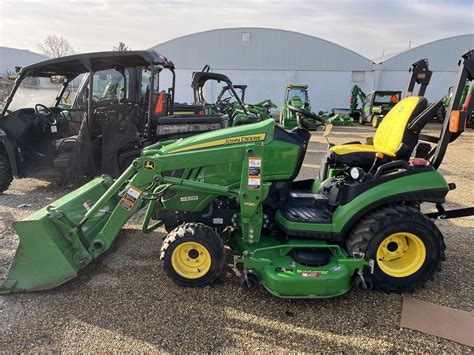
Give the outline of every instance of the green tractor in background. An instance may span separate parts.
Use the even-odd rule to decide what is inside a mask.
[[[436,115],[436,120],[441,123],[444,122],[446,111],[448,108],[450,104],[451,100],[453,96],[453,86],[451,86],[448,91],[448,94],[444,96],[443,100],[443,104],[439,110],[437,116]],[[464,104],[470,88],[470,82],[468,82],[464,87],[460,103],[460,107],[461,109]],[[474,127],[474,120],[472,116],[471,117],[467,122],[467,127],[471,127],[470,128]]]
[[[439,136],[428,136],[421,133],[426,124],[433,119],[443,101],[430,106],[422,96],[410,96],[402,100],[387,115],[370,144],[354,143],[331,145],[318,177],[306,180],[296,180],[302,165],[311,135],[304,123],[313,115],[308,110],[287,105],[296,116],[298,126],[290,132],[269,120],[204,133],[183,139],[164,141],[146,147],[141,154],[117,180],[105,176],[99,177],[14,225],[20,239],[19,247],[1,291],[16,292],[49,289],[73,279],[81,269],[109,249],[126,222],[140,209],[144,209],[142,231],[148,233],[163,225],[170,232],[164,239],[159,256],[165,273],[179,285],[192,287],[208,285],[220,278],[225,268],[225,244],[233,251],[236,269],[241,269],[241,287],[251,291],[261,285],[273,295],[288,298],[325,298],[343,295],[353,287],[365,289],[373,288],[391,292],[409,292],[423,286],[441,267],[446,248],[442,234],[433,219],[474,215],[474,208],[445,210],[446,195],[456,186],[447,182],[439,169],[449,144],[461,135],[474,106],[472,85],[463,110],[457,110],[465,82],[474,78],[474,50],[465,54],[460,64],[455,91]],[[433,203],[439,212],[424,213],[421,204]]]
[[[285,97],[283,102],[279,120],[280,125],[286,129],[292,129],[298,127],[297,118],[297,114],[289,108],[291,106],[311,113],[311,106],[308,91],[308,85],[304,84],[287,84]],[[307,114],[304,119],[306,120],[305,125],[309,130],[315,130],[321,126],[322,121],[311,119]]]

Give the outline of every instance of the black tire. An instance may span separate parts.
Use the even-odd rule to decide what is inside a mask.
[[[359,125],[365,125],[365,123],[364,118],[362,114],[360,114],[358,118],[358,121]]]
[[[224,270],[225,255],[223,243],[219,236],[213,229],[206,225],[201,223],[184,223],[171,231],[166,237],[163,242],[160,255],[160,259],[163,263],[163,268],[167,275],[169,277],[179,285],[189,287],[195,287],[204,286],[212,283],[217,280]],[[188,245],[194,244],[198,246],[197,249],[191,246],[189,252],[185,248],[184,250],[190,256],[184,261],[179,260],[179,265],[177,260],[178,256],[173,257],[173,254],[183,252],[184,243]],[[188,269],[182,262],[188,263],[193,261],[200,262],[199,267]],[[200,251],[204,250],[204,254],[208,253],[207,258],[210,262],[210,266],[205,266],[207,265],[198,259],[207,257]],[[192,270],[189,277],[183,274],[183,270]],[[181,271],[174,266],[184,268]],[[205,271],[200,270],[201,266]],[[172,263],[175,259],[175,265]],[[198,274],[203,271],[202,275]]]
[[[2,193],[8,189],[13,179],[13,178],[10,161],[7,154],[5,150],[0,145],[0,193]]]
[[[361,219],[352,230],[346,241],[346,249],[351,255],[355,252],[363,252],[367,259],[373,259],[375,263],[372,278],[374,288],[389,292],[411,292],[425,285],[428,280],[432,280],[435,272],[441,270],[441,262],[445,260],[445,244],[441,233],[434,223],[417,209],[406,205],[389,205],[370,213]],[[377,259],[377,250],[384,240],[395,233],[411,233],[420,239],[426,251],[426,256],[417,270],[411,274],[403,277],[394,277],[384,272],[378,264],[384,262]]]

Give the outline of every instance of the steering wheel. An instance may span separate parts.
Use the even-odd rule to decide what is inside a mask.
[[[230,102],[232,98],[233,97],[229,97],[224,99],[223,99],[218,102],[216,102],[216,106],[218,107],[221,112],[223,112],[227,111],[230,107]]]
[[[324,124],[326,123],[326,120],[322,117],[318,115],[307,110],[301,108],[297,108],[291,105],[288,105],[288,109],[293,112],[297,114],[297,118],[300,115],[314,120]],[[299,128],[307,128],[304,125],[303,120],[296,120],[298,121],[298,125],[302,127]]]
[[[42,104],[36,104],[34,108],[35,112],[40,118],[43,122],[49,125],[55,125],[56,121],[52,116],[53,113],[50,108]]]

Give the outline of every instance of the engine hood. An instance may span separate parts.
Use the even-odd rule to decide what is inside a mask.
[[[219,147],[224,145],[245,144],[255,142],[263,142],[267,143],[272,141],[274,132],[275,124],[274,120],[264,120],[264,121],[252,124],[243,125],[227,128],[217,130],[199,134],[189,137],[181,139],[171,144],[165,146],[160,149],[160,154],[175,154],[202,149],[210,149],[214,147]]]

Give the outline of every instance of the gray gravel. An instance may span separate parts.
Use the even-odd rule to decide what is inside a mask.
[[[225,279],[222,283],[196,289],[181,288],[165,277],[158,260],[163,230],[145,236],[140,232],[138,219],[134,218],[121,233],[111,251],[82,271],[79,277],[56,289],[35,293],[0,296],[0,350],[5,351],[185,351],[211,351],[215,352],[244,351],[289,351],[293,352],[334,351],[381,351],[472,352],[471,348],[446,340],[399,327],[402,299],[402,295],[373,292],[352,291],[345,296],[327,300],[291,300],[279,299],[262,290],[248,294],[240,289],[237,277],[230,265]],[[444,269],[431,283],[411,296],[419,299],[469,311],[473,310],[472,257],[474,217],[444,221],[438,224],[446,239],[447,255]],[[70,191],[47,182],[31,179],[16,180],[9,191],[0,197],[0,269],[5,268],[16,244],[11,224]],[[468,206],[473,204],[472,158],[474,131],[469,129],[460,139],[451,145],[442,168],[448,181],[457,183],[458,188],[449,194],[448,207]],[[313,133],[301,178],[316,176],[320,160],[326,148],[321,132]],[[360,139],[373,133],[372,127],[334,127],[330,140],[335,143]],[[28,208],[16,208],[23,203],[33,204]]]

